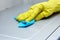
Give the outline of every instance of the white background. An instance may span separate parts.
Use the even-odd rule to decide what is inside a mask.
[[[8,8],[19,5],[28,5],[38,3],[44,1],[42,0],[0,0],[0,11],[5,9]]]
[[[21,3],[23,1],[21,0],[0,0],[0,11],[6,9],[4,8],[8,8]]]

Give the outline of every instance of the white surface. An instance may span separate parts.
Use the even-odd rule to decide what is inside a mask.
[[[28,28],[18,28],[18,25],[17,25],[18,23],[12,18],[17,15],[18,13],[22,12],[28,9],[27,8],[26,9],[25,8],[23,8],[22,7],[20,8],[20,6],[18,7],[18,6],[17,7],[11,8],[4,11],[0,12],[0,37],[3,37],[4,38],[6,37],[10,39],[11,38],[12,39],[12,38],[17,40],[19,39],[19,40],[45,40],[53,32],[54,29],[56,29],[59,25],[60,24],[60,14],[58,14],[50,18],[47,19],[44,19],[35,23],[34,25],[30,26]],[[21,9],[23,9],[21,10]],[[22,11],[22,10],[24,10]],[[3,40],[3,39],[2,40]],[[4,39],[5,40],[5,39]]]
[[[60,36],[60,27],[47,39],[50,40],[57,40]]]
[[[42,28],[40,28],[38,33],[34,36],[32,40],[46,40],[44,39],[48,40],[46,38],[57,28],[60,24],[60,18],[59,20],[60,14],[50,19],[44,21],[42,22],[45,22],[45,24],[43,24]],[[47,24],[45,21],[49,22]],[[40,24],[39,26],[41,27]],[[40,23],[41,23],[41,22],[40,21]]]
[[[0,12],[0,40],[44,40],[57,28],[60,24],[60,12],[58,15],[58,13],[55,15],[47,19],[44,19],[37,22],[33,25],[26,28],[18,28],[18,23],[14,20],[14,16],[16,16],[22,12],[26,11],[29,7],[30,6],[33,4],[28,5],[27,3],[27,5],[25,4],[23,5],[21,5],[14,7],[11,8]]]

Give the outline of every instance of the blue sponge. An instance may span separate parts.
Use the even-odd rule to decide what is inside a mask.
[[[35,22],[34,18],[33,20],[29,22],[23,21],[19,21],[15,18],[17,17],[15,15],[14,19],[17,21],[18,21],[18,26],[20,28],[25,28],[35,23]]]
[[[29,26],[35,23],[35,20],[33,20],[29,22],[23,21],[19,22],[18,27],[20,28],[24,28]]]

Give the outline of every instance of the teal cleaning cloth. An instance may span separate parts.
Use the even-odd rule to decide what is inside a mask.
[[[35,20],[33,20],[29,22],[23,21],[19,22],[18,25],[19,28],[24,28],[29,26],[35,23]]]
[[[17,21],[18,21],[18,26],[20,28],[25,28],[35,23],[35,22],[34,18],[33,20],[29,22],[23,21],[19,21],[16,19],[16,17],[13,18]]]

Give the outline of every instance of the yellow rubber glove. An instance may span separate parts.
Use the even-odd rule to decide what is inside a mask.
[[[43,11],[34,19],[37,21],[43,18],[44,17],[48,17],[54,13],[55,12],[56,12],[60,11],[60,0],[49,0],[49,1],[42,3],[41,7],[43,4],[44,8]]]
[[[51,15],[55,12],[60,11],[60,0],[49,0],[49,1],[36,4],[31,7],[28,11],[18,15],[16,19],[19,21],[24,20],[28,22],[32,20],[33,19],[35,19],[37,21],[45,17],[47,17]]]
[[[39,4],[41,3],[37,4],[36,4],[33,6],[27,11],[23,13],[18,15],[16,18],[18,21],[24,20],[28,22],[35,18],[42,10],[43,7]]]

